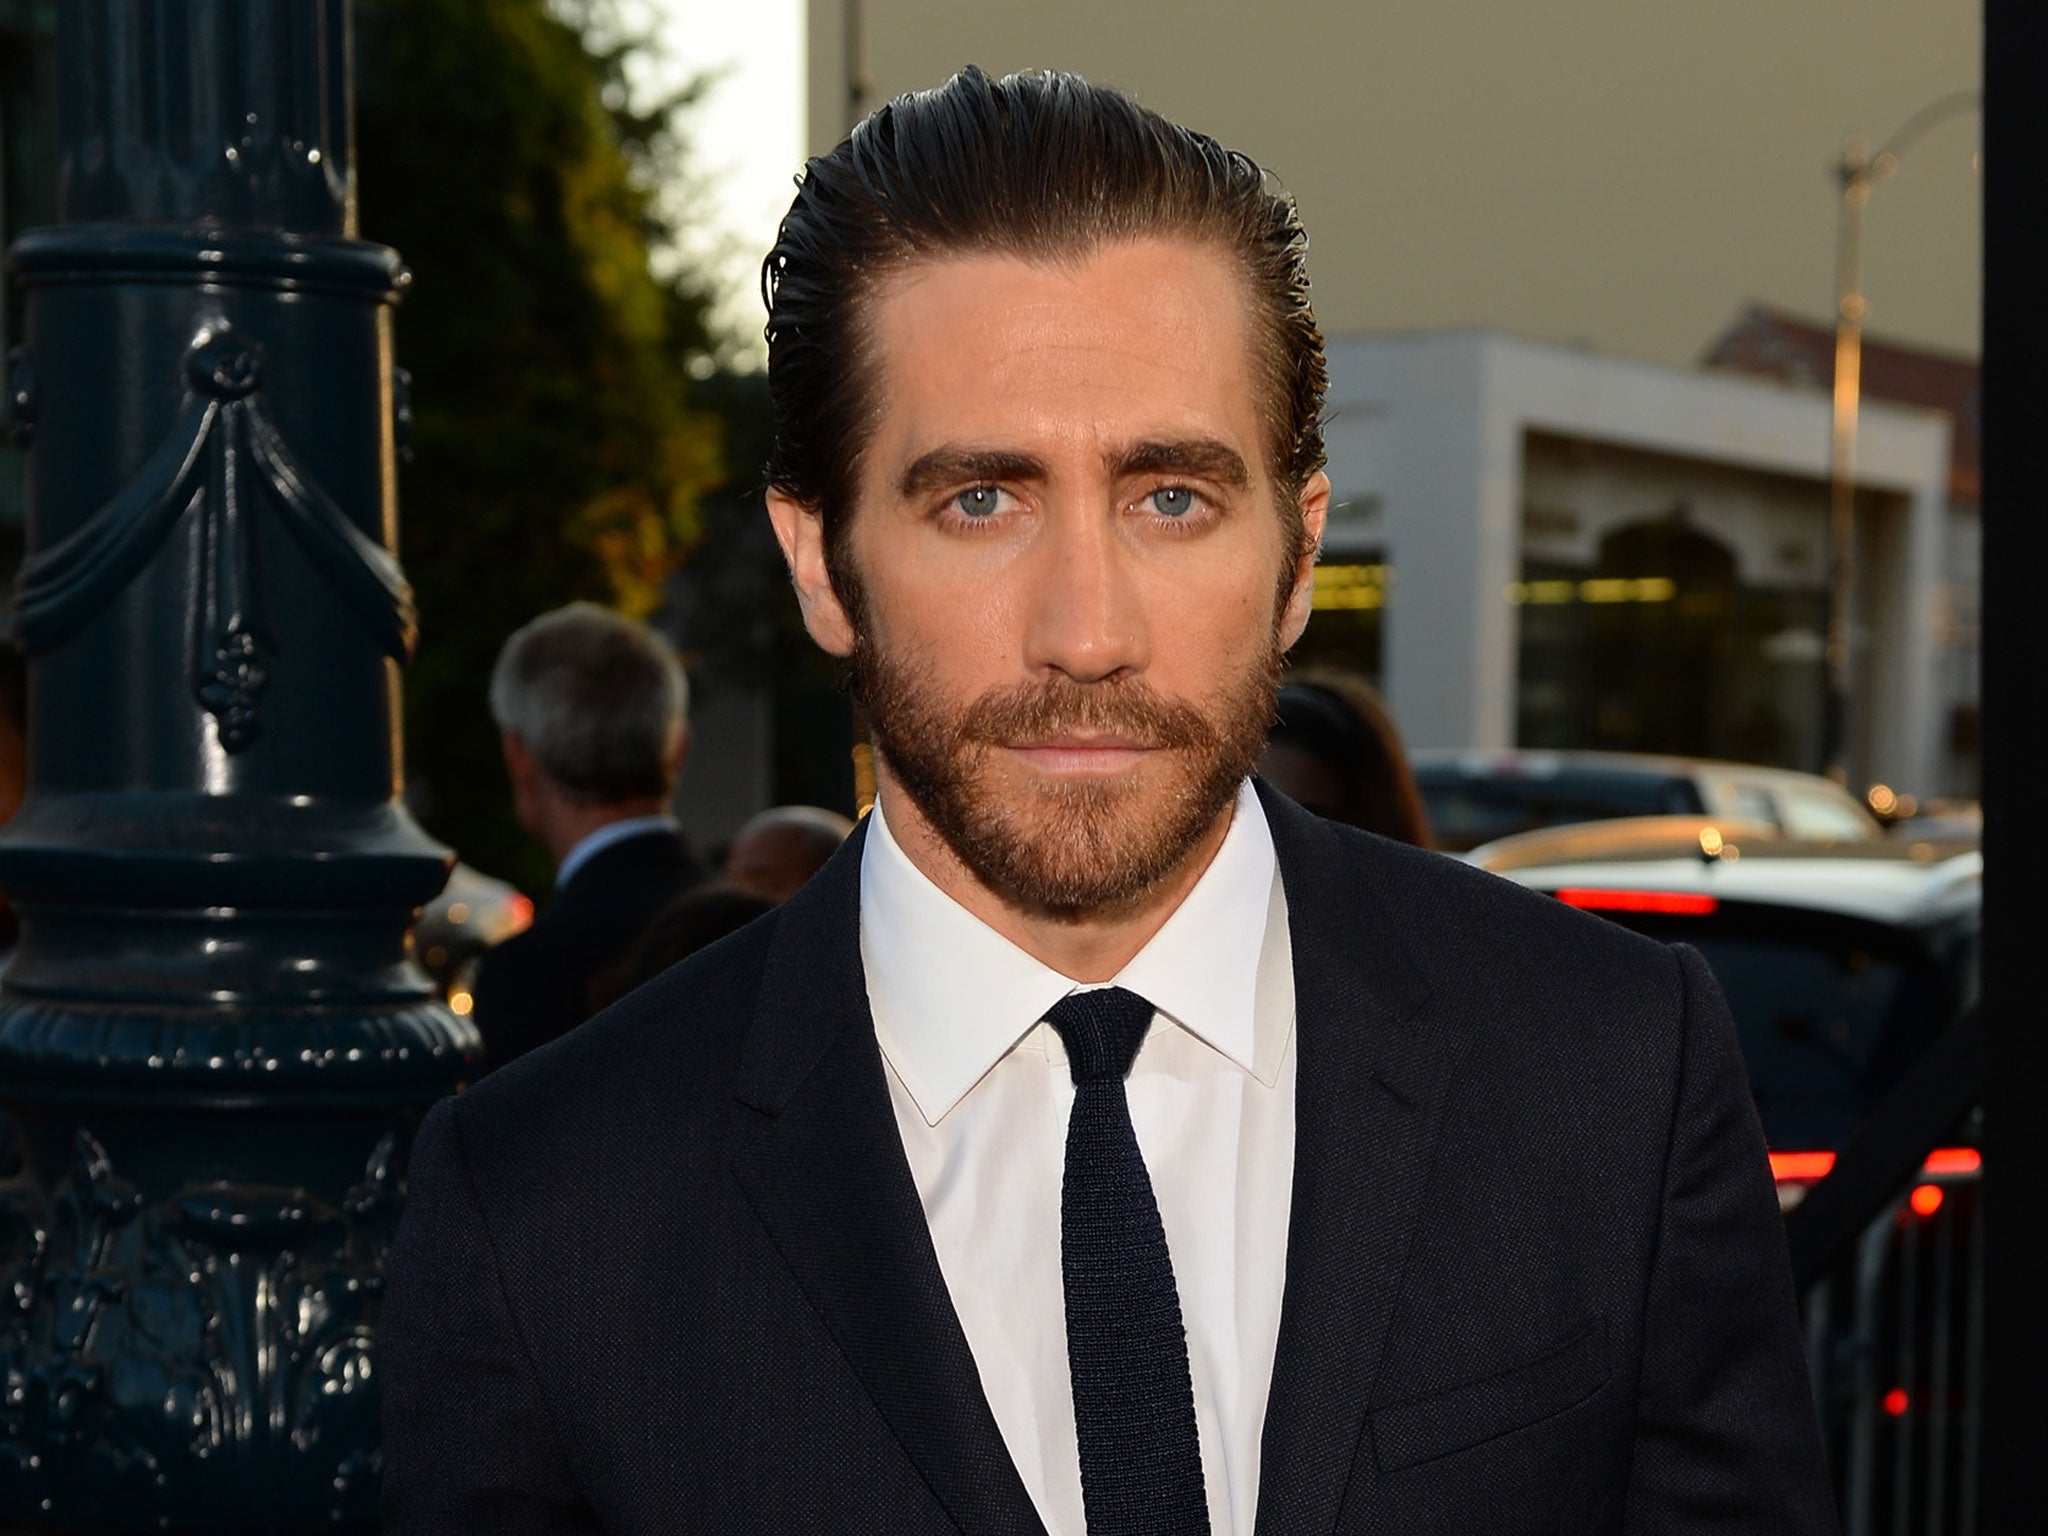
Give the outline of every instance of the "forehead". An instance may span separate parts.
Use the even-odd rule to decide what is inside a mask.
[[[1107,245],[1083,257],[1049,263],[1005,254],[954,255],[917,263],[889,280],[873,303],[871,342],[882,398],[868,463],[881,474],[938,445],[1025,449],[1051,455],[1063,449],[1108,451],[1149,440],[1203,436],[1223,440],[1255,468],[1262,461],[1248,294],[1243,274],[1225,249],[1208,241],[1149,238]]]

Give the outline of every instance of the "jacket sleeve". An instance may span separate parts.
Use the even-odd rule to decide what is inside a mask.
[[[1687,946],[1675,949],[1684,998],[1678,1093],[1666,1159],[1658,1240],[1649,1282],[1634,1447],[1624,1526],[1627,1532],[1834,1532],[1837,1524],[1807,1375],[1786,1243],[1761,1130],[1728,1009],[1702,957]]]
[[[387,1290],[379,1334],[384,1450],[383,1521],[389,1536],[559,1536],[596,1531],[596,1524],[578,1493],[569,1460],[508,1300],[490,1232],[480,1210],[463,1142],[457,1098],[446,1098],[428,1114],[415,1140],[408,1177],[407,1203],[387,1259]]]

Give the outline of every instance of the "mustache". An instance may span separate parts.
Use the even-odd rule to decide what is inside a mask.
[[[1193,705],[1164,697],[1141,679],[1121,678],[1085,684],[1059,674],[1041,681],[1014,685],[984,693],[963,712],[956,729],[959,739],[1000,746],[1040,741],[1073,732],[1118,736],[1149,749],[1194,750],[1211,748],[1218,738],[1213,724]]]

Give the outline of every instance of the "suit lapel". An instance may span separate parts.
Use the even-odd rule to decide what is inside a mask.
[[[757,1114],[741,1129],[734,1172],[751,1206],[895,1437],[951,1518],[964,1532],[1043,1533],[987,1404],[973,1357],[949,1298],[898,1132],[869,1012],[858,941],[861,827],[823,871],[784,907],[766,966],[760,1003],[743,1062],[738,1097]]]
[[[1261,786],[1288,902],[1297,1005],[1296,1153],[1283,1305],[1262,1447],[1257,1526],[1260,1536],[1329,1532],[1335,1526],[1420,1208],[1457,1043],[1429,1014],[1424,977],[1401,947],[1371,875],[1377,863],[1357,835],[1336,830]]]

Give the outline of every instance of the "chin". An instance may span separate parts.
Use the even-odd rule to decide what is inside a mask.
[[[1142,765],[1117,774],[1047,775],[1026,770],[1022,782],[995,787],[985,775],[974,775],[971,794],[939,796],[941,803],[918,806],[935,830],[980,882],[1010,905],[1061,920],[1080,921],[1142,904],[1186,865],[1217,820],[1228,813],[1243,775],[1204,777],[1190,765]]]

